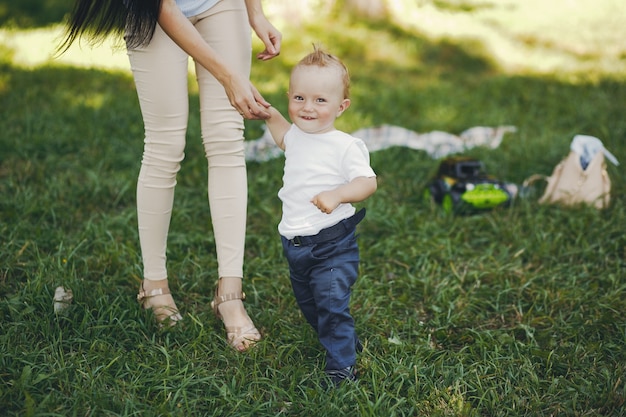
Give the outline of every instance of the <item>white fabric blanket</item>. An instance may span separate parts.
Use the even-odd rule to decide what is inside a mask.
[[[473,147],[482,146],[494,149],[500,145],[506,133],[516,132],[516,127],[512,126],[487,127],[481,126],[469,128],[457,136],[446,132],[436,131],[421,134],[398,126],[388,125],[383,125],[378,127],[359,129],[351,134],[363,140],[367,146],[369,151],[372,152],[396,146],[406,147],[412,149],[425,151],[433,158],[438,159],[448,155],[460,153]],[[255,140],[245,142],[245,152],[246,160],[251,161],[263,162],[277,157],[283,153],[275,144],[267,128],[262,137]]]

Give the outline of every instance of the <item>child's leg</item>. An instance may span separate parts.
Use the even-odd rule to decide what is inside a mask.
[[[307,277],[296,274],[292,271],[290,274],[290,278],[295,298],[300,309],[308,323],[312,326],[316,333],[318,332],[318,323],[317,308],[309,282]]]
[[[335,242],[315,245],[294,247],[288,240],[282,238],[284,253],[290,266],[290,277],[294,294],[305,318],[317,332],[320,341],[327,351],[326,362],[326,370],[337,370],[352,366],[356,363],[356,350],[360,347],[354,328],[354,321],[349,310],[351,288],[358,274],[359,252],[354,231]]]
[[[317,333],[317,326],[318,322],[316,306],[309,280],[308,270],[315,262],[311,255],[312,246],[305,246],[295,247],[286,239],[282,238],[284,254],[288,261],[290,270],[290,278],[294,295],[299,306],[305,318]]]
[[[328,244],[316,245],[313,254],[318,260],[318,265],[311,270],[311,277],[310,284],[317,309],[317,328],[320,341],[327,351],[326,358],[326,370],[337,370],[352,366],[356,364],[356,347],[357,343],[353,319],[349,307],[352,286],[356,280],[358,274],[359,258],[359,252],[354,233],[350,233],[339,241]]]

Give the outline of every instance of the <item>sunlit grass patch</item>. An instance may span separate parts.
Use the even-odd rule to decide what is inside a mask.
[[[418,2],[418,7],[409,1],[392,2],[390,6],[396,10],[395,15],[402,24],[435,39],[448,39],[460,42],[469,39],[477,40],[492,58],[507,72],[522,73],[526,72],[537,73],[565,72],[572,73],[588,73],[592,76],[603,73],[619,76],[624,75],[626,44],[622,41],[626,35],[626,26],[622,23],[626,7],[620,0],[543,1],[539,0],[520,1],[510,0],[491,2],[461,0],[457,1],[431,1]],[[440,7],[447,4],[452,7]]]

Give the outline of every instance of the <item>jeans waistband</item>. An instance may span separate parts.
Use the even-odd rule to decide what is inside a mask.
[[[327,228],[321,230],[318,234],[309,236],[297,236],[287,240],[295,246],[306,246],[329,241],[342,237],[347,233],[353,230],[356,226],[365,216],[366,212],[364,207],[352,216],[343,220],[336,224]]]

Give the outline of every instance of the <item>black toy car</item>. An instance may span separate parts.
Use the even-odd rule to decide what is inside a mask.
[[[481,161],[468,157],[458,156],[445,159],[440,164],[436,177],[430,181],[424,192],[426,198],[442,206],[444,211],[460,214],[469,214],[493,209],[497,207],[509,207],[514,197],[514,190],[515,186],[496,179],[486,173],[484,165]]]

